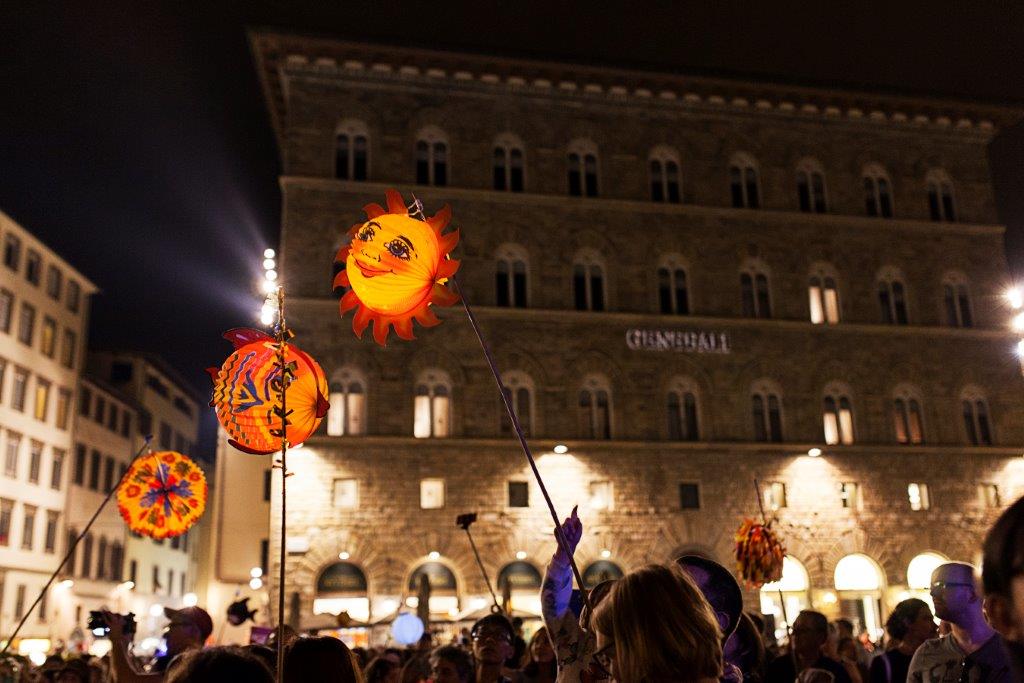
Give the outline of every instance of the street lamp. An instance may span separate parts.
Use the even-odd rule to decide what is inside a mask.
[[[262,264],[264,272],[264,277],[260,285],[261,290],[266,296],[260,312],[260,320],[261,324],[268,327],[273,325],[276,319],[278,305],[276,296],[279,288],[277,267],[275,250],[268,248],[263,253],[264,258]]]

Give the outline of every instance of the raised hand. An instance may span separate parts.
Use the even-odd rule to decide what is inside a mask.
[[[570,557],[574,552],[582,537],[583,529],[582,522],[578,516],[578,506],[574,506],[570,516],[557,528],[554,531],[556,538],[560,535],[564,544],[565,548],[560,544],[554,555],[554,559],[564,564],[568,564]]]

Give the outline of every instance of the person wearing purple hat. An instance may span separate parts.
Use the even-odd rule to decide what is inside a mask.
[[[150,673],[141,673],[135,670],[127,654],[127,649],[130,639],[123,632],[121,618],[117,615],[104,611],[104,616],[109,627],[109,636],[112,644],[111,657],[113,680],[117,683],[131,683],[164,680],[164,673],[174,658],[183,653],[203,647],[213,630],[212,619],[204,609],[194,606],[178,609],[164,608],[164,614],[170,620],[163,633],[167,651],[153,662]]]

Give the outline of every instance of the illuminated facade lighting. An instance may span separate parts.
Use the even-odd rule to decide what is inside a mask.
[[[348,560],[350,557],[350,553],[346,551],[341,551],[338,556],[340,560]]]
[[[440,553],[437,551],[431,551],[428,556],[431,560],[436,560],[440,558]]]
[[[807,455],[811,457],[818,457],[822,455],[821,449],[816,447],[812,447],[807,451]]]
[[[1004,295],[1011,307],[1015,310],[1024,307],[1024,293],[1022,293],[1021,289],[1017,287],[1009,288]]]
[[[563,444],[556,444],[553,449],[553,452],[557,454],[564,454],[568,452],[568,447]]]

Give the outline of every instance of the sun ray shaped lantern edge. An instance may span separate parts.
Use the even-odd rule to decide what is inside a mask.
[[[159,540],[180,535],[188,531],[204,513],[208,494],[208,485],[202,469],[188,457],[175,451],[161,451],[147,454],[133,461],[117,490],[118,510],[131,531]]]

